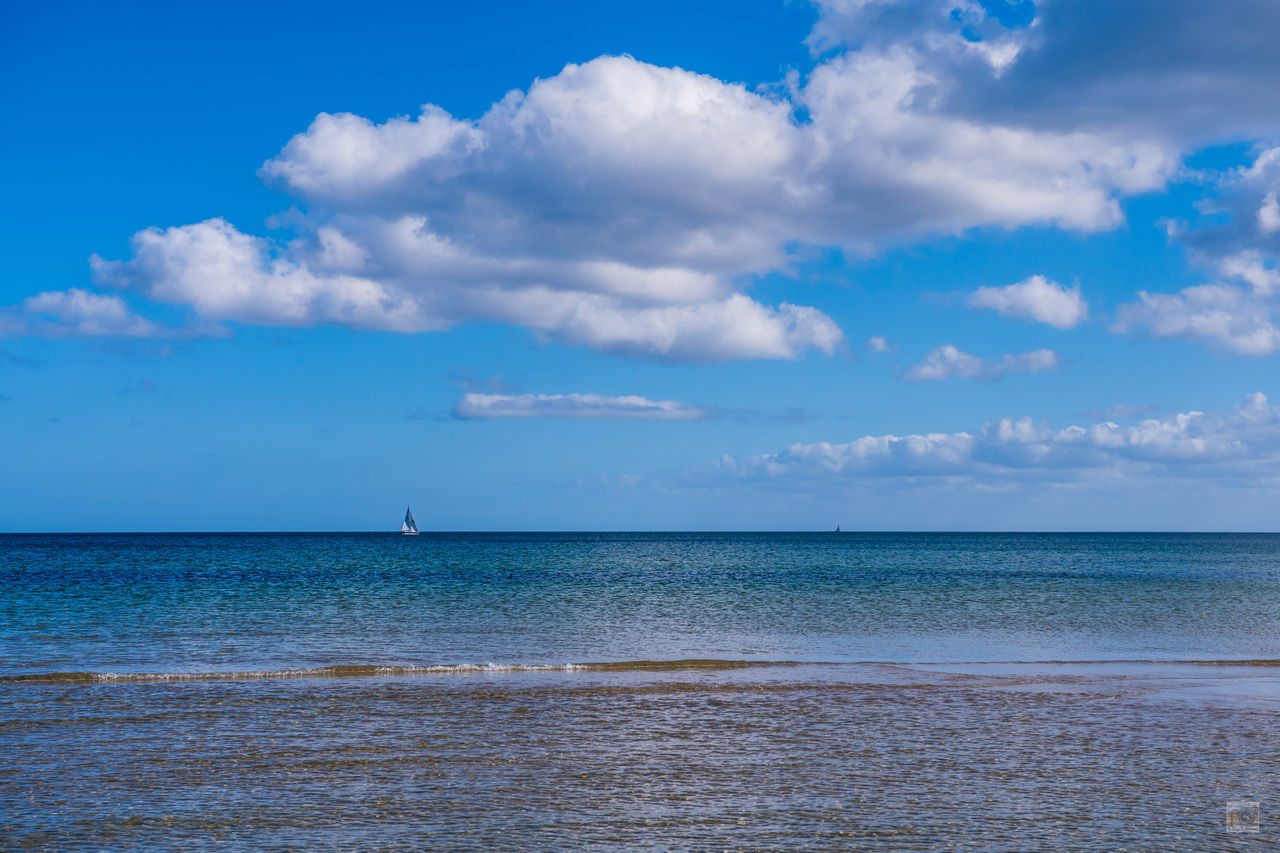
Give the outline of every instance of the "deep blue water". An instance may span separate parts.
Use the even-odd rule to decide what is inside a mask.
[[[1134,851],[1275,849],[1280,759],[1280,535],[804,534],[390,534],[203,535],[0,535],[0,850],[809,850]],[[1262,802],[1258,834],[1227,832],[1227,802]]]
[[[59,672],[176,672],[278,670],[340,665],[541,664],[693,658],[816,661],[951,661],[1280,658],[1280,535],[839,534],[428,534],[413,538],[385,534],[0,536],[0,674]]]

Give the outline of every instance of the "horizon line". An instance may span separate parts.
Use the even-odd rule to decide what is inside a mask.
[[[589,534],[600,535],[626,534],[635,535],[670,534],[701,535],[877,535],[897,534],[1050,535],[1097,535],[1104,534],[1127,535],[1280,535],[1280,530],[1218,529],[1214,530],[1164,529],[955,529],[930,528],[925,529],[826,529],[567,529],[465,529],[420,531],[417,535],[561,535]],[[145,530],[100,530],[82,531],[14,530],[0,531],[0,536],[99,536],[124,535],[402,535],[399,530],[379,529],[324,529],[302,530],[269,529]]]

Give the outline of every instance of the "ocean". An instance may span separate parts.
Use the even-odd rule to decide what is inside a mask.
[[[1233,534],[425,534],[379,534],[2,535],[0,546],[0,850],[1254,850],[1280,847],[1280,536]]]

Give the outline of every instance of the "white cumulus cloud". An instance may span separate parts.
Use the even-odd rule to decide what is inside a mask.
[[[1209,341],[1235,353],[1255,356],[1268,355],[1280,349],[1280,330],[1272,323],[1270,305],[1258,296],[1236,286],[1221,284],[1206,284],[1183,289],[1178,294],[1138,292],[1138,302],[1118,306],[1113,330],[1119,332],[1141,331],[1155,338],[1183,338]]]
[[[1057,428],[1025,418],[1005,418],[985,424],[973,432],[864,436],[845,443],[797,443],[784,450],[741,460],[727,454],[710,473],[715,478],[774,480],[794,478],[964,478],[978,483],[1033,478],[1066,479],[1088,472],[1207,475],[1226,477],[1275,477],[1280,459],[1280,409],[1271,406],[1263,394],[1256,392],[1247,396],[1232,414],[1189,411],[1123,425],[1108,421]]]
[[[141,231],[133,237],[134,258],[127,262],[109,262],[96,257],[90,259],[99,285],[134,288],[156,301],[189,305],[206,318],[278,325],[297,325],[325,322],[407,331],[437,328],[414,301],[376,279],[337,271],[317,275],[306,263],[273,255],[266,240],[241,233],[222,218],[191,225]],[[319,234],[322,245],[328,234]]]
[[[1220,280],[1170,293],[1140,291],[1135,302],[1118,306],[1113,331],[1137,332],[1158,338],[1181,338],[1206,342],[1226,352],[1260,357],[1280,351],[1280,329],[1274,320],[1280,286],[1280,238],[1275,217],[1276,192],[1280,191],[1280,147],[1262,150],[1249,165],[1230,170],[1216,183],[1212,197],[1203,204],[1204,222],[1174,224],[1170,233],[1192,250],[1193,257],[1219,274]]]
[[[1262,253],[1256,250],[1244,250],[1224,257],[1220,260],[1219,268],[1224,276],[1238,279],[1249,285],[1255,295],[1265,297],[1280,289],[1280,270],[1268,264]]]
[[[1257,223],[1259,230],[1265,234],[1270,234],[1280,229],[1280,205],[1277,201],[1277,194],[1274,190],[1266,194],[1257,214]]]
[[[994,310],[1002,315],[1032,319],[1060,329],[1074,328],[1088,318],[1088,309],[1078,286],[1068,289],[1040,275],[1033,275],[1023,281],[1003,287],[981,287],[968,297],[967,302],[970,307]]]
[[[34,335],[48,337],[92,337],[109,336],[132,337],[152,337],[166,333],[160,326],[134,312],[119,296],[95,293],[84,289],[74,288],[64,291],[48,291],[27,298],[16,306],[0,310],[0,334],[17,335]]]
[[[1213,267],[1224,277],[1242,281],[1260,295],[1266,296],[1280,289],[1280,211],[1276,196],[1280,191],[1280,146],[1262,150],[1249,165],[1229,170],[1216,177],[1212,194],[1200,206],[1204,216],[1196,223],[1175,223],[1173,235],[1192,250],[1193,256],[1206,265]]]
[[[999,361],[989,362],[980,357],[965,352],[952,345],[948,344],[933,348],[923,360],[909,368],[903,376],[909,381],[920,382],[940,381],[953,378],[993,380],[1008,372],[1037,372],[1057,369],[1061,363],[1061,357],[1053,350],[1043,349],[1024,353],[1004,355]]]
[[[504,97],[478,118],[457,117],[429,104],[416,116],[377,121],[349,113],[322,114],[262,166],[261,177],[299,200],[307,212],[293,219],[293,239],[271,240],[241,232],[223,219],[139,232],[130,260],[94,260],[96,282],[187,307],[209,320],[288,325],[331,324],[400,331],[435,331],[466,323],[499,322],[528,328],[544,339],[673,362],[796,357],[811,349],[830,354],[843,346],[843,333],[831,318],[813,306],[759,303],[747,293],[752,275],[791,270],[795,246],[836,245],[858,251],[924,234],[1041,223],[1090,232],[1120,223],[1120,198],[1161,185],[1176,163],[1172,152],[1159,145],[1086,130],[1041,130],[947,112],[937,96],[957,83],[909,44],[841,53],[821,61],[806,80],[763,92],[700,74],[613,55],[574,65]],[[1010,51],[997,51],[1004,66],[1017,59]]]

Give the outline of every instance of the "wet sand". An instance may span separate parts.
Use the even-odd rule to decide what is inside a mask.
[[[688,666],[447,672],[166,681],[10,681],[0,686],[0,739],[7,757],[0,783],[0,847],[29,849],[738,850],[1259,850],[1278,846],[1267,811],[1280,781],[1280,667],[1159,663],[707,666]],[[1263,826],[1258,835],[1233,835],[1224,828],[1225,802],[1238,799],[1262,800]]]

